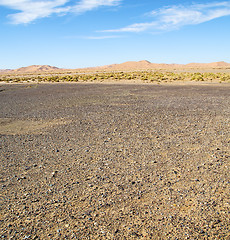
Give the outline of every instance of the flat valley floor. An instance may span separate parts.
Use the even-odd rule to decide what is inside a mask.
[[[5,239],[230,239],[230,174],[230,84],[175,85],[89,84],[61,84],[0,84],[0,238]]]

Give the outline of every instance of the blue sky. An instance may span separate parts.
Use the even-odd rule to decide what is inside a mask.
[[[180,63],[225,61],[230,63],[230,1],[213,1],[209,0],[197,1],[163,0],[159,1],[149,0],[30,0],[0,0],[0,69],[13,68],[32,65],[50,65],[65,68],[73,68],[97,66],[128,61],[146,60],[156,63]]]

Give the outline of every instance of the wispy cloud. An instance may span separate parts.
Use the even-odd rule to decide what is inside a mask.
[[[114,6],[119,4],[122,0],[83,0],[77,1],[73,4],[71,0],[51,0],[47,1],[37,0],[0,0],[0,5],[18,11],[18,13],[8,15],[12,23],[17,24],[26,24],[32,22],[37,19],[51,16],[53,14],[65,15],[68,13],[74,13],[78,14],[95,9],[102,6]]]
[[[111,39],[118,38],[122,38],[122,36],[114,35],[109,35],[107,36],[91,36],[83,37],[84,39],[93,40],[98,40]]]
[[[104,35],[100,36],[66,36],[63,38],[68,39],[80,39],[93,40],[97,40],[112,39],[118,38],[122,38],[125,36],[117,35]]]
[[[120,0],[82,0],[72,8],[71,11],[78,13],[79,13],[92,10],[101,6],[113,6],[117,5],[122,1]]]
[[[153,20],[149,22],[141,23],[135,23],[122,28],[116,29],[105,30],[101,32],[134,32],[139,33],[137,32],[152,31],[168,31],[178,29],[184,26],[189,25],[194,25],[206,22],[221,17],[230,15],[230,1],[222,1],[224,2],[219,2],[203,4],[195,4],[187,6],[181,5],[177,5],[165,7],[149,13],[148,14],[149,17],[153,18]]]

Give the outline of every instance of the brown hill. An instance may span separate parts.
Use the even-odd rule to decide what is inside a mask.
[[[129,61],[119,64],[115,64],[104,66],[101,67],[103,68],[107,68],[112,70],[115,69],[127,70],[140,69],[147,69],[151,67],[152,63],[148,61],[144,60],[136,62],[134,61]]]
[[[223,61],[219,62],[207,63],[190,63],[185,65],[186,67],[193,68],[229,68],[230,66],[230,64]]]
[[[174,64],[156,63],[152,63],[146,60],[141,60],[143,61],[129,61],[119,64],[114,64],[97,67],[93,67],[74,69],[66,69],[58,68],[53,66],[45,65],[33,65],[26,67],[22,67],[14,70],[6,69],[0,69],[0,74],[8,74],[15,73],[13,74],[35,73],[40,73],[45,72],[43,73],[62,72],[73,72],[80,71],[78,72],[99,71],[117,71],[121,70],[122,71],[145,70],[163,69],[164,70],[187,70],[192,69],[196,70],[197,69],[203,70],[210,69],[208,70],[217,69],[221,69],[225,70],[226,69],[230,70],[230,63],[222,62],[224,61],[219,62],[207,63],[200,63],[178,64]]]
[[[144,60],[142,61],[137,61],[139,62],[134,61],[130,61],[119,64],[115,64],[107,65],[99,67],[87,68],[85,69],[92,70],[143,70],[162,69],[189,69],[230,69],[230,63],[222,62],[204,63],[200,63],[180,64],[171,64],[159,63],[161,64],[156,63],[152,63],[148,61]]]
[[[28,73],[32,72],[30,73],[39,72],[51,72],[60,70],[62,69],[53,66],[45,65],[30,65],[32,66],[18,68],[18,69],[13,70],[13,72],[18,73]]]

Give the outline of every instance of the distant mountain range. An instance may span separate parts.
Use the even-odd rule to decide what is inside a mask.
[[[160,64],[156,63],[152,63],[146,60],[141,60],[143,61],[130,61],[119,64],[114,64],[97,67],[93,67],[73,69],[66,69],[58,68],[53,66],[45,65],[32,65],[27,67],[23,67],[16,69],[0,69],[0,73],[13,73],[17,74],[30,73],[40,73],[45,72],[43,73],[54,72],[79,71],[90,71],[88,70],[97,71],[113,71],[120,70],[124,71],[135,70],[143,70],[166,69],[201,69],[230,69],[230,63],[222,62],[224,61],[219,62],[207,63],[200,63],[178,64],[168,64],[162,63]]]
[[[23,67],[16,69],[0,69],[0,73],[30,73],[34,73],[51,72],[55,72],[64,71],[68,69],[62,69],[57,67],[46,65],[30,65],[32,66]]]
[[[96,69],[115,70],[138,70],[157,69],[205,69],[214,69],[218,68],[223,69],[230,69],[230,63],[223,62],[203,63],[199,63],[179,64],[168,64],[162,63],[160,64],[156,63],[152,63],[148,61],[144,60],[136,62],[134,61],[130,61],[119,64],[115,64],[103,66],[102,67],[90,68],[92,69]]]

